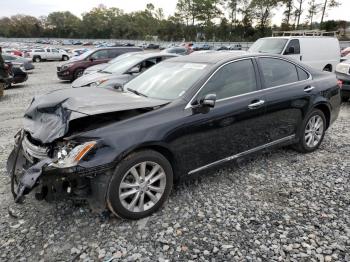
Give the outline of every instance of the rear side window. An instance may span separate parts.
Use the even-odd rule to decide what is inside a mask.
[[[203,97],[208,94],[216,94],[217,99],[222,99],[244,94],[258,90],[257,89],[254,66],[250,58],[242,61],[233,62],[224,66],[216,72],[210,80],[206,84],[201,90],[198,95],[199,99]]]
[[[45,52],[45,50],[43,49],[38,49],[34,50],[34,52]]]
[[[296,82],[299,80],[296,66],[292,63],[280,59],[274,58],[260,58],[259,60],[261,69],[264,79],[266,88],[278,86]]]
[[[309,74],[307,73],[302,69],[298,67],[297,68],[298,77],[300,81],[307,80],[309,78]]]

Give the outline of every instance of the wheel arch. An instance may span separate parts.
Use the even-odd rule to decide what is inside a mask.
[[[173,170],[174,175],[174,179],[175,179],[179,176],[176,166],[176,159],[175,155],[172,151],[168,146],[161,143],[146,143],[134,147],[126,151],[119,157],[119,161],[118,162],[120,161],[129,155],[138,151],[148,150],[152,150],[157,152],[163,155],[169,162]]]
[[[333,70],[333,65],[331,64],[326,64],[328,65],[324,66],[323,71],[328,71],[325,69],[329,69],[329,72],[332,72]]]
[[[320,103],[316,105],[315,104],[314,109],[318,109],[322,111],[325,116],[326,120],[326,129],[328,129],[330,125],[331,113],[331,109],[330,111],[329,105],[328,105],[325,103]]]

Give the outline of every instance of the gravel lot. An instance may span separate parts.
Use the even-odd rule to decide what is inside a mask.
[[[5,163],[13,143],[13,135],[21,126],[21,118],[32,97],[35,95],[59,88],[69,88],[69,83],[62,83],[55,76],[56,61],[38,64],[26,83],[7,91],[0,102],[0,261],[68,261],[72,260],[89,261],[109,261],[113,256],[116,260],[141,261],[304,261],[350,261],[350,162],[349,158],[350,146],[350,104],[343,104],[339,119],[328,132],[320,149],[315,153],[303,155],[286,148],[274,151],[243,160],[229,168],[223,169],[194,181],[190,181],[176,185],[167,204],[161,211],[148,218],[137,221],[127,221],[115,218],[91,213],[86,205],[77,206],[70,202],[53,204],[35,201],[32,195],[28,197],[23,205],[14,205],[10,190],[10,179],[5,176]]]

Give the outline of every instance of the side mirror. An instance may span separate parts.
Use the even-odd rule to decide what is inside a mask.
[[[207,94],[204,98],[200,100],[200,106],[204,107],[213,108],[215,106],[216,100],[216,94]]]
[[[132,74],[130,75],[135,74],[141,73],[140,72],[140,68],[137,66],[132,68],[128,71],[128,74]]]
[[[212,108],[215,107],[216,99],[216,94],[208,94],[203,98],[199,100],[199,101],[192,105],[192,109],[194,113],[201,113],[205,114],[209,112],[211,107]]]

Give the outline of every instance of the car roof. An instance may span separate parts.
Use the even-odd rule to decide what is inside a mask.
[[[177,54],[161,52],[155,52],[145,53],[141,53],[137,52],[136,54],[133,54],[133,57],[137,57],[146,59],[149,58],[161,56],[169,56],[178,57],[178,55]]]
[[[213,52],[200,53],[192,55],[187,56],[183,56],[172,59],[172,62],[183,62],[200,63],[204,63],[213,64],[224,61],[247,56],[252,56],[252,54],[245,51],[233,51],[223,52],[211,51]]]

